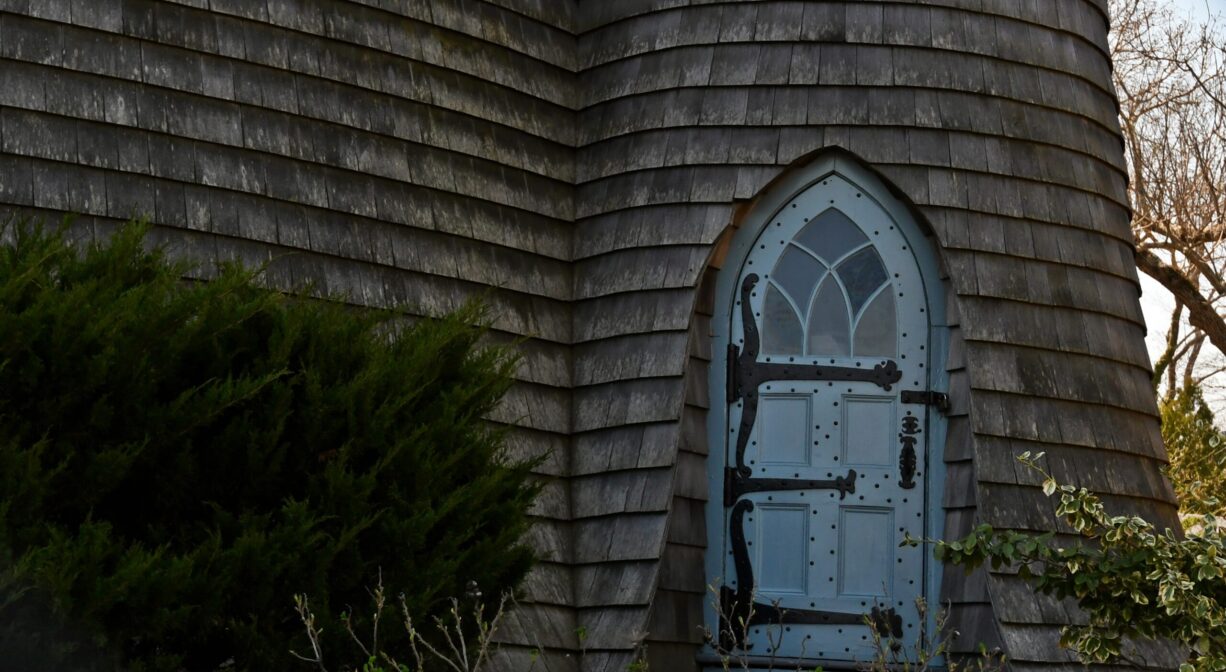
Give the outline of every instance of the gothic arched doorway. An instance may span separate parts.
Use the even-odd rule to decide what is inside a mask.
[[[771,188],[736,238],[719,282],[715,338],[728,360],[723,376],[713,371],[709,433],[712,438],[707,574],[719,590],[706,622],[722,648],[748,657],[829,662],[864,660],[872,655],[872,628],[907,645],[924,629],[915,602],[936,592],[936,574],[923,547],[899,546],[904,538],[939,535],[940,446],[945,428],[940,412],[945,334],[935,252],[912,216],[868,171],[845,160],[833,160]]]

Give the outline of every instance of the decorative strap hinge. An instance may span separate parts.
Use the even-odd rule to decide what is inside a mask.
[[[727,403],[733,403],[741,396],[739,392],[738,369],[738,364],[740,353],[739,347],[734,344],[729,344],[727,352]]]
[[[850,468],[845,476],[834,476],[830,474],[831,478],[823,480],[791,478],[745,478],[738,469],[728,467],[725,471],[724,488],[724,502],[726,507],[731,507],[742,495],[758,492],[796,491],[813,490],[835,490],[839,492],[839,499],[844,500],[847,494],[855,494],[856,488],[857,472]]]
[[[946,393],[931,391],[905,390],[901,392],[901,402],[905,404],[922,404],[936,407],[941,413],[947,413],[951,407],[948,395]]]

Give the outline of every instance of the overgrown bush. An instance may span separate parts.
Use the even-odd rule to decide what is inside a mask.
[[[1085,622],[1064,627],[1061,644],[1076,651],[1085,663],[1128,663],[1133,652],[1127,648],[1129,640],[1165,639],[1187,646],[1190,655],[1180,672],[1221,672],[1226,670],[1226,539],[1212,514],[1207,516],[1203,533],[1184,537],[1171,530],[1159,531],[1141,517],[1109,515],[1098,497],[1083,488],[1059,484],[1037,465],[1044,455],[1025,453],[1017,459],[1044,475],[1044,493],[1061,497],[1056,510],[1082,538],[1078,542],[1058,543],[1054,534],[996,530],[984,524],[961,540],[935,543],[937,559],[971,569],[987,562],[994,568],[1012,566],[1039,591],[1061,598],[1073,597],[1085,613]]]
[[[1163,400],[1160,405],[1162,416],[1162,435],[1170,457],[1169,476],[1179,498],[1181,513],[1186,527],[1197,529],[1203,524],[1205,515],[1214,515],[1220,519],[1226,516],[1226,435],[1216,427],[1213,412],[1204,401],[1201,388],[1192,385],[1178,390],[1168,399]]]
[[[146,247],[142,226],[130,225],[102,244],[74,248],[61,233],[10,224],[0,248],[0,656],[7,669],[285,670],[290,649],[307,643],[289,597],[308,593],[330,648],[343,651],[350,643],[336,620],[345,609],[370,599],[364,587],[376,575],[422,617],[445,611],[470,580],[494,594],[512,588],[531,566],[531,552],[520,543],[536,488],[526,480],[532,465],[502,460],[503,431],[483,420],[508,389],[515,361],[508,350],[478,346],[480,310],[471,306],[445,318],[410,325],[395,311],[361,311],[259,288],[259,272],[223,265],[209,283],[183,281],[188,267]]]

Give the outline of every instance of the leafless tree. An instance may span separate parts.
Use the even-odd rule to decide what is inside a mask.
[[[1129,185],[1138,268],[1171,292],[1175,300],[1163,355],[1155,363],[1155,386],[1164,384],[1168,394],[1190,383],[1215,386],[1214,377],[1226,370],[1221,353],[1226,351],[1226,180],[1226,33],[1218,16],[1201,23],[1179,14],[1168,0],[1110,0],[1113,22],[1111,41],[1115,84],[1120,101],[1120,121],[1125,141],[1130,181]]]

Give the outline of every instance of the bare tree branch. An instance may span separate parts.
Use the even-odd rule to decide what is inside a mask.
[[[1213,345],[1222,351],[1226,351],[1226,322],[1210,302],[1201,295],[1199,288],[1177,271],[1164,263],[1152,252],[1141,252],[1136,255],[1138,267],[1159,282],[1173,293],[1177,300],[1187,308],[1191,324],[1203,331]]]
[[[1155,363],[1155,386],[1165,379],[1168,389],[1177,385],[1181,376],[1185,382],[1198,380],[1201,372],[1191,372],[1199,364],[1205,339],[1220,351],[1226,344],[1226,312],[1219,308],[1226,293],[1226,48],[1226,32],[1213,16],[1202,24],[1180,17],[1169,0],[1110,0],[1113,23],[1110,42],[1113,64],[1113,78],[1120,104],[1120,128],[1124,139],[1138,268],[1172,293],[1177,299],[1172,321],[1187,316],[1192,329],[1169,331],[1165,350]]]

